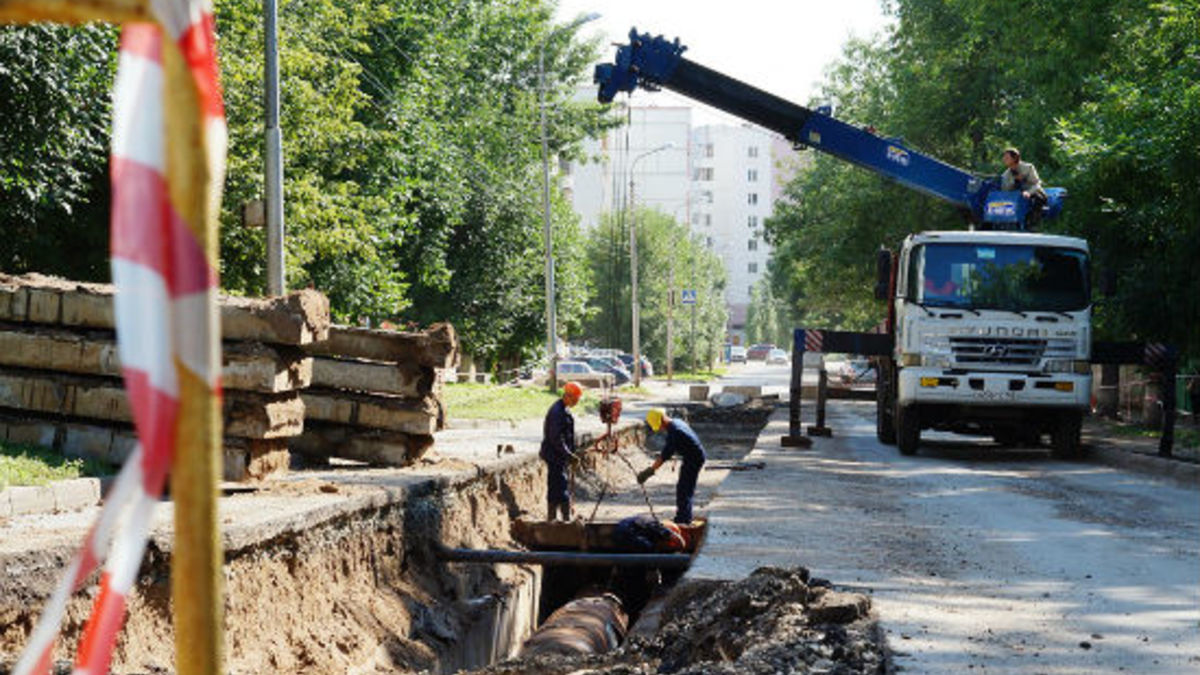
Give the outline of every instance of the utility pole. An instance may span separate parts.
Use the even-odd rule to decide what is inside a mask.
[[[631,305],[632,327],[632,342],[634,373],[634,387],[640,386],[642,373],[640,347],[640,327],[638,293],[638,270],[636,232],[636,208],[634,175],[631,165],[630,180],[630,249],[631,271]]]
[[[675,296],[674,255],[670,260],[669,267],[667,321],[667,372],[668,386],[673,386],[673,309],[675,302]]]
[[[554,29],[540,44],[538,52],[538,103],[540,114],[540,129],[543,172],[543,201],[545,276],[545,306],[547,336],[548,376],[548,388],[551,393],[557,393],[557,339],[555,297],[556,291],[551,218],[549,157],[545,97],[544,53],[546,44],[554,37],[564,31],[573,30],[584,23],[600,18],[597,12],[578,17],[573,23]]]
[[[630,220],[631,295],[632,335],[632,343],[634,366],[634,386],[640,386],[642,374],[640,344],[640,327],[639,318],[636,225],[635,170],[638,161],[658,152],[676,147],[672,143],[667,143],[638,155],[631,163],[629,170],[630,181],[629,192]]]
[[[277,0],[264,0],[264,28],[265,38],[264,61],[266,153],[265,158],[265,217],[267,228],[267,291],[269,295],[275,296],[284,294],[284,232],[283,209],[283,162],[281,136],[279,121],[279,75],[278,50]]]

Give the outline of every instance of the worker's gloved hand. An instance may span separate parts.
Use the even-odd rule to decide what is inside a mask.
[[[640,484],[644,484],[650,477],[654,475],[655,471],[652,466],[648,467],[637,474],[637,482]]]

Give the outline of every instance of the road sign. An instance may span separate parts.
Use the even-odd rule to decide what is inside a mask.
[[[697,301],[697,293],[696,289],[681,289],[681,304],[686,305],[694,305]]]

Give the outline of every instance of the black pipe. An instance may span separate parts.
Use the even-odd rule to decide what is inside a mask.
[[[686,569],[691,563],[691,556],[682,554],[583,553],[575,552],[484,550],[437,547],[436,554],[439,559],[454,562],[533,564],[591,567],[649,567],[665,569]]]

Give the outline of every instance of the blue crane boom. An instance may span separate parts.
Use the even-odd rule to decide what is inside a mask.
[[[913,189],[959,206],[975,221],[1000,229],[1022,228],[1030,202],[1017,191],[1001,191],[998,179],[981,177],[912,149],[896,138],[887,138],[832,117],[828,108],[813,110],[786,100],[682,57],[686,47],[675,41],[630,30],[630,44],[619,46],[614,63],[596,65],[594,79],[599,85],[599,101],[609,103],[619,91],[631,92],[639,87],[651,91],[664,87],[779,133],[798,146],[808,146],[877,173]],[[1043,210],[1043,218],[1053,218],[1060,212],[1066,189],[1047,188],[1048,203]]]

